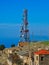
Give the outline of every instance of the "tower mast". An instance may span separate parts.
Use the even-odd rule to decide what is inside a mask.
[[[25,8],[24,12],[23,17],[24,15],[23,21],[24,33],[24,38],[25,42],[28,42],[29,34],[28,35],[29,30],[28,29],[28,25],[27,14],[27,10]]]
[[[21,37],[21,42],[28,42],[29,38],[29,34],[28,25],[27,14],[27,10],[25,8],[23,15],[23,24],[21,25],[21,29],[20,34],[21,32],[20,39]]]

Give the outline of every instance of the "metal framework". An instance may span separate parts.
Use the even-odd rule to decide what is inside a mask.
[[[21,31],[20,31],[21,33],[20,38],[21,36],[21,41],[24,42],[28,42],[29,36],[28,24],[27,15],[27,10],[25,8],[23,16],[23,23],[21,27]]]

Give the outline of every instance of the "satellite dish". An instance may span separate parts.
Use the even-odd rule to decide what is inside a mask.
[[[24,35],[21,36],[24,37]]]

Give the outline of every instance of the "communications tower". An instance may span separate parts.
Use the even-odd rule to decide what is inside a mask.
[[[21,35],[21,41],[23,39],[22,43],[23,42],[28,42],[29,38],[29,34],[28,25],[28,19],[27,21],[28,15],[27,17],[28,13],[28,12],[25,8],[23,16],[23,23],[21,27],[21,32],[20,30],[21,34],[20,37]]]

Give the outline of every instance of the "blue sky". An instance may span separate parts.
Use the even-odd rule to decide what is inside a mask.
[[[40,34],[44,35],[48,35],[49,31],[48,32],[49,28],[49,0],[0,0],[0,38],[11,38],[12,37],[13,38],[18,37],[20,32],[19,33],[20,29],[20,25],[23,21],[22,20],[23,11],[24,9],[28,9],[28,19],[30,32],[31,35],[33,31],[34,35],[40,35]]]

